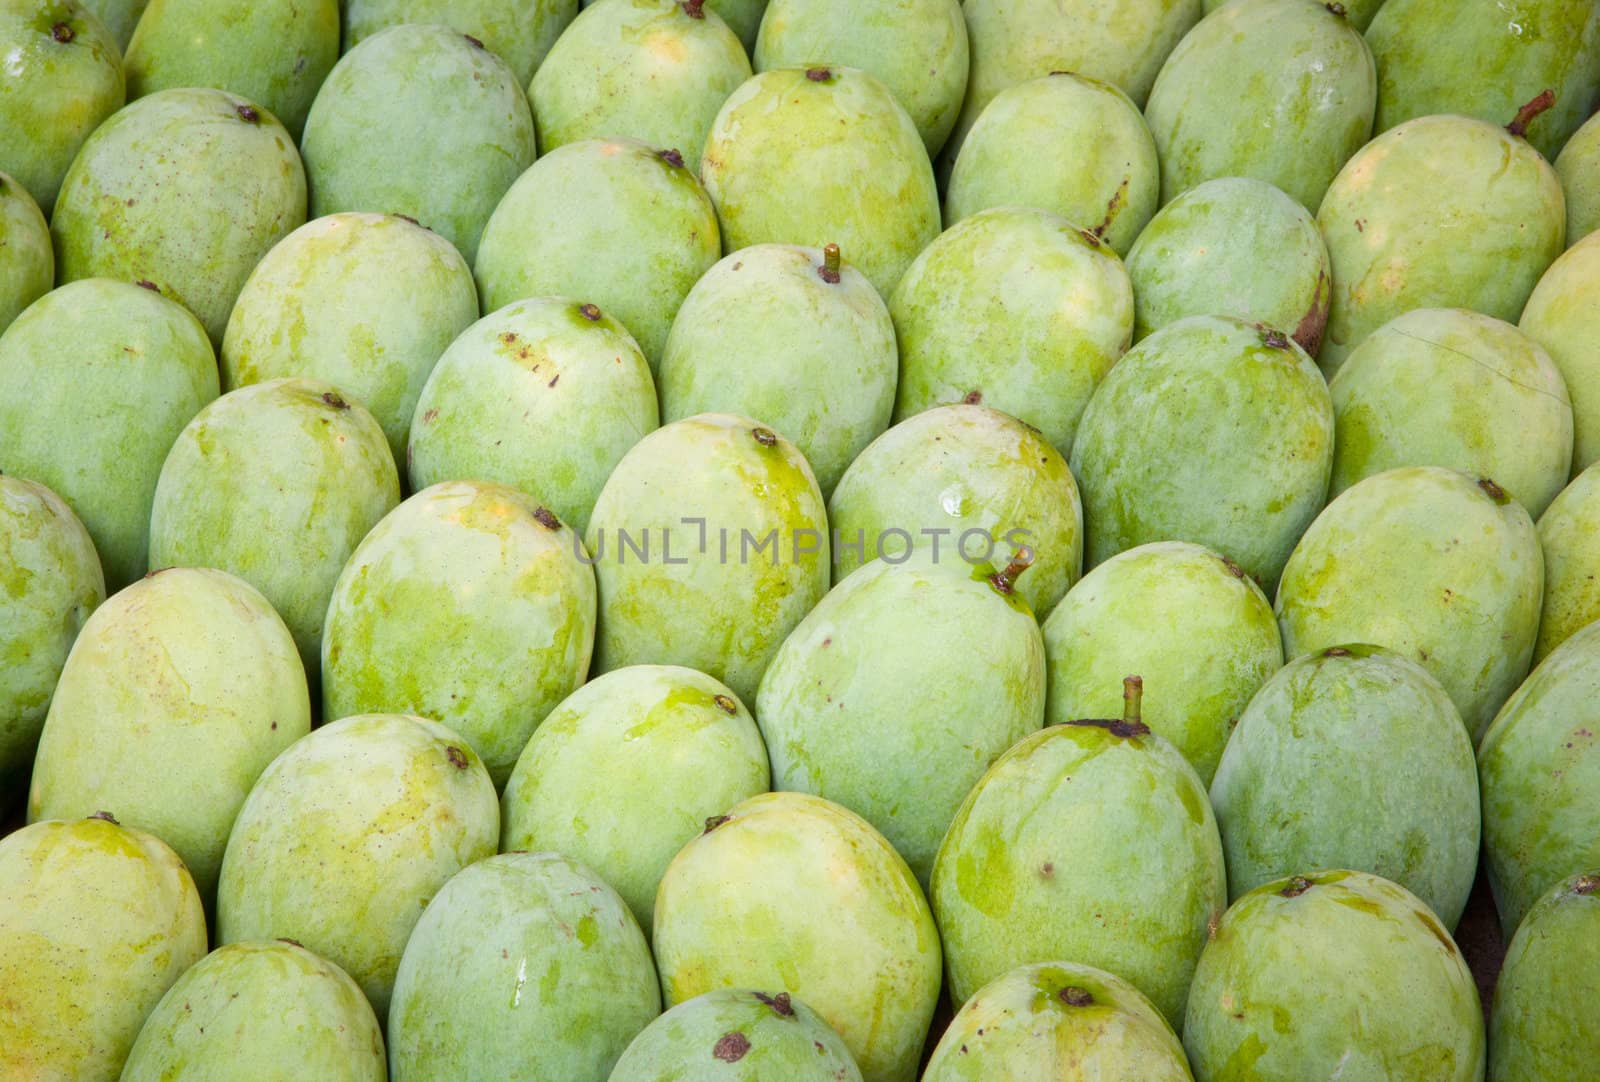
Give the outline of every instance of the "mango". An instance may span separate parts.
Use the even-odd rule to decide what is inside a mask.
[[[126,49],[137,23],[150,0],[78,0],[81,6],[101,19],[122,51]]]
[[[0,171],[0,249],[7,255],[0,269],[0,334],[4,331],[22,311],[51,289],[54,281],[54,256],[47,222],[30,194],[14,178]]]
[[[1496,983],[1489,1030],[1489,1077],[1497,1082],[1581,1075],[1591,1060],[1600,1020],[1595,1006],[1600,1002],[1600,982],[1596,978],[1595,946],[1600,934],[1600,874],[1590,872],[1571,876],[1552,888],[1534,905],[1512,938]]]
[[[1563,189],[1567,211],[1566,246],[1571,248],[1600,227],[1600,121],[1592,118],[1574,133],[1554,160],[1554,166]]]
[[[526,87],[551,47],[579,11],[579,0],[526,0],[510,5],[501,0],[344,0],[344,51],[348,51],[365,39],[387,28],[405,23],[441,24],[475,37],[509,65],[519,86]]]
[[[1543,347],[1560,370],[1573,410],[1574,440],[1571,474],[1574,478],[1600,458],[1600,314],[1592,300],[1596,281],[1600,281],[1600,238],[1591,236],[1579,241],[1551,265],[1538,282],[1521,313],[1519,329]]]
[[[1537,522],[1537,532],[1545,563],[1544,592],[1538,636],[1533,655],[1535,666],[1577,631],[1600,618],[1600,552],[1592,542],[1600,529],[1600,470],[1587,469],[1558,495]]]

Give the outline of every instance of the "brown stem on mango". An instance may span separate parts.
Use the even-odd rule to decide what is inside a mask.
[[[1344,4],[1335,2],[1323,4],[1325,8],[1336,17],[1343,18],[1347,17],[1348,13]]]
[[[824,260],[823,265],[817,269],[818,276],[827,284],[838,284],[841,280],[841,258],[839,246],[835,243],[829,243],[823,248]]]
[[[1585,896],[1591,895],[1600,890],[1600,874],[1586,874],[1578,877],[1574,884],[1574,893]]]
[[[1510,502],[1510,497],[1502,487],[1490,478],[1482,477],[1477,482],[1479,488],[1498,505],[1503,506]]]
[[[691,18],[698,19],[704,19],[704,0],[682,0],[681,7],[686,15]]]
[[[831,70],[825,67],[815,67],[807,70],[805,74],[808,80],[814,82],[825,82],[832,78],[832,74]]]
[[[1024,546],[1016,551],[1008,565],[1002,570],[990,576],[988,580],[990,584],[996,591],[1005,596],[1013,596],[1016,579],[1034,563],[1034,554],[1031,548]]]
[[[684,167],[684,160],[680,152],[675,148],[662,150],[658,152],[658,157],[672,167],[676,168],[680,168]]]
[[[1552,90],[1547,89],[1520,108],[1512,122],[1506,125],[1506,129],[1512,136],[1524,137],[1528,126],[1537,117],[1555,105],[1556,97]]]
[[[1065,1004],[1075,1007],[1093,1006],[1094,1000],[1093,994],[1085,989],[1074,986],[1068,986],[1060,990],[1057,997]]]
[[[1282,896],[1288,898],[1296,898],[1308,891],[1313,885],[1312,881],[1302,876],[1295,876],[1278,892]]]
[[[110,811],[100,810],[91,814],[86,818],[101,820],[108,822],[114,825],[120,825],[119,821]]]
[[[76,34],[71,27],[65,22],[56,22],[51,29],[52,38],[58,43],[66,44],[74,40]]]
[[[1124,707],[1123,722],[1130,727],[1142,724],[1142,677],[1137,675],[1130,675],[1124,678]]]

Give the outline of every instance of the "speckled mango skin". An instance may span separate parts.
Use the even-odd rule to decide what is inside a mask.
[[[1045,650],[1037,623],[1025,605],[990,582],[995,567],[946,560],[935,563],[924,549],[905,563],[871,562],[837,584],[786,639],[763,678],[756,700],[756,715],[772,761],[774,789],[803,791],[827,798],[861,815],[891,842],[926,889],[940,841],[967,793],[999,755],[1044,724]]]
[[[1282,645],[1270,602],[1239,566],[1203,546],[1181,542],[1154,542],[1120,553],[1084,576],[1043,623],[1043,637],[1049,665],[1048,725],[1089,717],[1115,717],[1121,713],[1121,679],[1133,673],[1143,678],[1142,721],[1182,751],[1204,785],[1209,785],[1236,722],[1256,691],[1283,663]]]
[[[1489,1031],[1489,1077],[1493,1082],[1580,1077],[1590,1067],[1595,1033],[1600,1030],[1600,958],[1595,955],[1600,932],[1600,873],[1590,872],[1572,876],[1551,889],[1529,911],[1511,942],[1497,980]]]
[[[603,1082],[627,1045],[660,1011],[660,995],[648,946],[626,904],[591,869],[554,853],[507,853],[481,861],[453,877],[429,903],[406,947],[387,1020],[391,1082],[516,1077]]]
[[[441,24],[477,38],[509,65],[519,86],[526,87],[555,41],[579,12],[579,0],[524,0],[510,5],[501,0],[344,0],[344,49],[346,53],[362,40],[390,27],[406,23]]]
[[[256,778],[277,755],[311,729],[311,715],[304,671],[289,630],[258,591],[223,571],[174,567],[133,583],[94,611],[79,634],[55,690],[34,763],[28,806],[28,821],[77,818],[110,809],[122,823],[160,837],[182,857],[204,899],[211,899],[230,828]]]
[[[844,1041],[866,1082],[912,1082],[939,994],[941,955],[939,932],[914,875],[888,842],[857,815],[820,797],[786,791],[753,797],[728,810],[724,819],[685,846],[668,867],[656,901],[654,947],[665,1003],[672,1006],[718,988],[762,988],[785,992],[809,1005]]]
[[[47,222],[30,194],[10,175],[0,171],[0,334],[27,307],[50,290],[54,280],[54,255]]]
[[[1493,478],[1537,520],[1565,485],[1573,456],[1573,411],[1564,377],[1544,347],[1509,323],[1462,309],[1415,309],[1379,328],[1351,353],[1330,384],[1336,419],[1335,455],[1330,491],[1334,497],[1360,480],[1392,468],[1417,465],[1441,466]]]
[[[890,424],[899,366],[895,327],[883,299],[861,272],[842,257],[836,284],[823,280],[824,254],[817,248],[761,243],[726,256],[695,284],[678,312],[661,357],[660,385],[663,419],[669,422],[709,411],[734,412],[755,418],[794,441],[813,469],[825,499],[848,466]]]
[[[755,70],[764,71],[825,61],[856,67],[874,75],[890,90],[917,127],[930,158],[938,155],[959,115],[969,75],[968,31],[959,0],[790,0],[775,0],[768,4],[752,54]]]
[[[639,1034],[618,1061],[608,1082],[762,1082],[766,1079],[782,1079],[786,1082],[861,1082],[861,1074],[839,1036],[809,1007],[785,993],[772,994],[744,989],[719,988],[673,1007]]]
[[[491,482],[449,481],[419,491],[374,526],[354,551],[331,592],[321,644],[323,716],[332,719],[360,713],[410,713],[440,721],[470,742],[498,786],[504,783],[531,734],[550,711],[583,683],[589,668],[595,629],[596,587],[578,536],[519,490]]]
[[[288,625],[309,673],[317,673],[323,622],[336,579],[363,536],[400,501],[398,475],[380,426],[361,405],[343,398],[331,384],[301,377],[261,382],[229,392],[195,415],[174,441],[162,467],[150,515],[149,569],[177,566],[214,567],[241,577],[262,593]]]
[[[503,60],[466,36],[441,26],[408,24],[391,27],[368,37],[337,62],[312,102],[301,144],[313,218],[347,210],[407,215],[453,242],[470,264],[474,260],[485,225],[504,194],[536,157],[535,128],[523,86]]]
[[[1441,684],[1417,663],[1380,648],[1348,644],[1297,658],[1269,680],[1251,701],[1228,744],[1210,791],[1223,841],[1233,900],[1267,882],[1312,869],[1336,867],[1364,870],[1403,885],[1427,904],[1448,929],[1457,926],[1476,873],[1480,831],[1480,811],[1474,750],[1456,709]]]
[[[1379,645],[1418,662],[1446,688],[1474,741],[1481,736],[1498,709],[1527,674],[1537,632],[1543,591],[1543,561],[1533,523],[1522,506],[1503,494],[1492,495],[1474,477],[1439,467],[1406,467],[1367,478],[1339,496],[1306,532],[1285,568],[1275,606],[1287,658],[1351,643]]]
[[[934,864],[931,899],[943,940],[951,999],[966,1001],[989,982],[1022,964],[1067,958],[1118,974],[1144,993],[1172,1026],[1181,1020],[1194,966],[1212,923],[1227,905],[1222,846],[1204,785],[1177,748],[1147,729],[1120,736],[1105,720],[1053,725],[1019,742],[996,762],[971,791],[951,824]]]
[[[250,1078],[262,1082],[301,1082],[309,1077],[334,1082],[386,1082],[385,1052],[378,1020],[358,985],[338,967],[290,941],[277,940],[233,944],[219,948],[185,972],[152,1012],[129,1055],[119,1082],[231,1082],[247,1064]]]
[[[1136,342],[1162,327],[1189,316],[1223,314],[1283,329],[1314,359],[1320,350],[1330,302],[1332,281],[1329,255],[1311,214],[1291,197],[1264,181],[1241,177],[1216,179],[1196,185],[1164,206],[1143,230],[1126,257],[1126,269],[1134,288]]]
[[[1600,309],[1594,302],[1596,283],[1600,283],[1600,237],[1590,235],[1577,243],[1550,266],[1538,283],[1521,313],[1519,329],[1544,347],[1561,372],[1572,405],[1574,424],[1574,450],[1570,473],[1574,477],[1600,459]]]
[[[1544,593],[1539,631],[1533,656],[1535,666],[1580,629],[1600,618],[1600,550],[1593,542],[1600,533],[1600,469],[1589,468],[1582,473],[1557,496],[1537,522],[1537,532],[1544,559]]]
[[[261,775],[239,812],[224,856],[218,888],[217,944],[288,937],[342,968],[360,985],[379,1017],[386,1017],[401,954],[427,902],[459,869],[495,854],[499,829],[498,803],[492,779],[466,741],[447,727],[429,720],[399,715],[358,715],[322,725],[276,758]]]
[[[792,443],[746,416],[711,413],[670,423],[639,442],[619,463],[597,501],[584,539],[599,586],[599,622],[594,661],[596,675],[634,664],[678,664],[699,670],[727,684],[743,702],[753,701],[760,678],[781,642],[828,590],[829,545],[826,509],[810,467]]]
[[[582,12],[557,41],[528,86],[540,145],[545,154],[565,144],[592,138],[628,137],[654,147],[678,149],[690,173],[698,172],[701,151],[722,102],[752,74],[750,61],[739,39],[715,13],[706,9],[699,18],[690,16],[678,0],[615,0]]]
[[[654,371],[675,316],[694,283],[718,260],[721,251],[716,212],[704,189],[686,165],[674,164],[659,150],[632,139],[594,139],[568,144],[540,159],[509,190],[486,227],[474,270],[484,311],[491,312],[526,297],[569,296],[594,304],[620,321],[633,336]]]
[[[1099,385],[1081,419],[1069,464],[1082,492],[1086,529],[1086,564],[1092,567],[1127,549],[1152,541],[1181,540],[1202,544],[1234,560],[1271,593],[1295,543],[1324,506],[1334,450],[1334,413],[1326,384],[1312,359],[1284,332],[1229,317],[1196,316],[1166,326],[1130,350]]]
[[[747,52],[754,49],[767,0],[706,0],[705,9],[720,16],[740,39]],[[590,7],[596,0],[582,0],[582,7]]]
[[[715,208],[726,254],[759,242],[819,246],[834,242],[885,298],[917,254],[941,232],[941,213],[933,170],[917,126],[883,83],[865,71],[830,63],[829,67],[791,67],[766,71],[745,82],[721,105],[702,153],[700,174]]]
[[[1566,202],[1567,216],[1566,243],[1569,248],[1576,246],[1581,240],[1600,228],[1600,119],[1592,118],[1574,133],[1554,161],[1554,167],[1561,182]]]
[[[1474,980],[1452,939],[1425,905],[1402,887],[1367,873],[1333,870],[1306,873],[1307,889],[1291,898],[1281,892],[1301,889],[1296,881],[1281,880],[1262,886],[1236,902],[1218,924],[1196,970],[1183,1030],[1185,1048],[1198,1082],[1289,1082],[1312,1078],[1397,1082],[1483,1082],[1485,1057],[1483,1017]]]
[[[223,385],[227,390],[275,378],[307,376],[327,381],[363,404],[382,425],[396,462],[403,461],[416,401],[437,360],[454,339],[478,318],[478,298],[470,267],[448,239],[404,219],[389,215],[347,212],[316,219],[295,231],[267,253],[245,282],[227,324],[219,356]]]
[[[103,21],[121,50],[125,50],[131,38],[137,22],[148,4],[149,0],[79,0],[80,6],[96,15]]]
[[[1528,139],[1546,158],[1553,158],[1597,103],[1597,88],[1600,84],[1600,9],[1588,0],[1523,0],[1515,5],[1481,4],[1465,5],[1449,0],[1390,0],[1373,19],[1365,34],[1380,69],[1376,132],[1383,132],[1415,117],[1452,112],[1497,124],[1508,123],[1523,104],[1548,88],[1555,92],[1555,106],[1528,126]],[[1472,57],[1476,76],[1462,80],[1459,59]]]
[[[50,701],[74,640],[91,614],[106,598],[102,568],[87,529],[61,498],[44,486],[19,478],[0,475],[0,626],[6,629],[0,637],[0,803],[8,803],[13,792],[21,794]]]
[[[1064,458],[1040,432],[1002,412],[976,403],[937,406],[902,421],[872,443],[848,469],[828,502],[835,540],[833,578],[835,584],[858,567],[885,554],[900,558],[909,546],[927,547],[941,560],[962,564],[989,561],[1004,565],[1022,545],[1033,549],[1034,563],[1017,582],[1016,594],[1042,621],[1082,572],[1083,518],[1078,488]],[[962,536],[977,530],[962,548]]]
[[[1318,207],[1332,179],[1371,136],[1378,91],[1373,58],[1360,32],[1325,5],[1307,0],[1239,0],[1205,18],[1173,51],[1152,89],[1145,113],[1161,160],[1161,199],[1164,204],[1207,180],[1236,176],[1252,177],[1273,184],[1308,209]]]
[[[146,572],[151,505],[164,459],[183,427],[219,393],[216,360],[202,325],[177,303],[128,283],[97,279],[71,283],[44,296],[16,319],[0,339],[0,471],[42,483],[61,496],[87,528],[101,560],[107,587],[114,592]]]
[[[977,400],[1037,428],[1063,456],[1069,454],[1081,415],[1098,383],[1127,349],[1132,335],[1134,291],[1119,258],[1101,241],[1052,213],[1031,207],[1011,206],[984,210],[951,227],[916,258],[889,299],[901,359],[894,420],[900,421],[938,405]]]
[[[1351,351],[1370,333],[1405,311],[1426,307],[1464,307],[1506,321],[1515,320],[1542,274],[1563,249],[1565,209],[1558,178],[1549,164],[1525,141],[1490,123],[1458,116],[1428,116],[1404,123],[1378,136],[1351,158],[1330,186],[1317,212],[1317,223],[1330,253],[1334,285],[1328,326],[1319,362],[1330,379]]]
[[[72,1079],[84,1082],[115,1082],[145,1018],[176,979],[206,954],[207,935],[201,900],[187,871],[172,850],[153,836],[99,819],[35,823],[0,839],[0,989],[0,1074],[16,1079]]]
[[[69,0],[3,0],[0,4],[0,51],[6,55],[5,79],[0,82],[0,164],[27,190],[47,218],[52,212],[60,186],[82,144],[101,123],[125,104],[125,87],[120,46],[104,23],[84,4]],[[68,40],[57,41],[56,26]]]
[[[707,819],[771,788],[767,752],[753,717],[725,685],[697,671],[677,666],[638,665],[603,674],[573,693],[544,719],[519,757],[502,797],[502,850],[558,851],[593,869],[621,895],[647,934],[652,925],[656,892],[667,865],[682,846],[701,832]]]
[[[1346,0],[1342,5],[1346,10],[1346,18],[1357,31],[1364,33],[1377,11],[1385,0]],[[1202,0],[1203,12],[1207,14],[1234,0]]]
[[[1018,967],[986,984],[962,1007],[932,1053],[922,1082],[990,1082],[997,1079],[1048,1079],[1054,1082],[1193,1082],[1181,1045],[1166,1021],[1146,997],[1125,980],[1101,969],[1069,962],[1047,962]]]
[[[481,479],[509,484],[548,507],[581,535],[605,481],[628,450],[659,425],[657,398],[648,363],[631,334],[614,318],[573,298],[549,297],[515,301],[469,326],[438,357],[415,404],[405,459],[411,488],[415,491],[452,479]]]

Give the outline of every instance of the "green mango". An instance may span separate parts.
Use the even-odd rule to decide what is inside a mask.
[[[201,900],[187,871],[174,852],[154,836],[117,825],[109,812],[87,820],[38,822],[0,838],[0,986],[6,989],[6,1009],[0,1012],[0,1075],[10,1079],[71,1079],[75,1082],[115,1082],[145,1020],[170,986],[206,953],[207,935]]]
[[[739,38],[747,53],[755,48],[759,28],[768,0],[704,0],[705,8],[720,17]],[[592,6],[597,0],[582,0],[582,7]]]
[[[104,277],[152,283],[159,291],[183,304],[200,319],[215,348],[219,345],[231,310],[248,275],[272,247],[306,220],[306,179],[293,141],[277,119],[243,98],[207,87],[162,90],[134,101],[100,126],[83,146],[64,179],[52,222],[59,282]]]
[[[1595,1033],[1600,1030],[1600,959],[1596,959],[1596,943],[1600,941],[1600,874],[1590,872],[1569,877],[1544,895],[1530,910],[1511,940],[1496,982],[1489,1029],[1489,1078],[1498,1082],[1583,1076],[1590,1068]]]
[[[209,86],[233,92],[269,110],[298,140],[313,100],[339,55],[340,21],[338,0],[260,0],[220,4],[213,0],[151,0],[127,46],[125,66],[129,100],[168,88]]]
[[[1318,356],[1328,315],[1332,279],[1328,252],[1310,212],[1279,189],[1253,178],[1233,177],[1202,182],[1166,204],[1139,235],[1125,260],[1135,299],[1134,342],[1188,316],[1222,314],[1283,329],[1313,358]]]
[[[1053,1082],[1193,1082],[1181,1045],[1167,1022],[1146,997],[1125,980],[1101,969],[1069,962],[1054,962],[1020,966],[986,984],[962,1007],[932,1053],[922,1082],[988,1082],[995,1079],[1049,1079]]]
[[[51,289],[54,281],[54,256],[47,222],[29,193],[12,177],[0,171],[0,252],[5,254],[0,263],[0,334],[4,331],[22,311]]]
[[[100,18],[121,50],[126,50],[138,22],[150,0],[78,0],[80,6]]]
[[[415,404],[405,458],[411,487],[415,492],[450,479],[475,478],[509,484],[547,506],[581,536],[602,486],[624,454],[659,424],[657,399],[648,364],[633,338],[617,320],[591,304],[555,297],[517,300],[469,326],[438,356]]]
[[[190,968],[166,993],[140,1032],[121,1075],[121,1082],[229,1082],[246,1069],[253,1082],[300,1082],[312,1078],[336,1082],[386,1082],[384,1045],[379,1023],[359,986],[336,966],[289,940],[225,945]]]
[[[1364,32],[1385,0],[1346,0],[1336,5],[1344,9],[1343,15],[1358,32]],[[1220,7],[1235,0],[1203,0],[1204,13],[1208,14]]]
[[[27,190],[44,215],[50,216],[65,175],[86,138],[125,103],[125,84],[120,45],[108,27],[83,3],[73,0],[0,0],[0,53],[5,56],[5,78],[0,80],[0,166]]]
[[[1410,121],[1381,134],[1350,159],[1329,187],[1316,215],[1333,268],[1333,292],[1327,329],[1319,361],[1329,378],[1367,335],[1403,312],[1424,307],[1465,308],[1506,321],[1515,320],[1543,272],[1563,250],[1565,211],[1558,178],[1548,163],[1523,139],[1487,122],[1458,116],[1429,116]]]
[[[1556,497],[1536,523],[1545,568],[1543,601],[1538,636],[1533,654],[1534,665],[1578,631],[1600,617],[1600,551],[1593,542],[1600,533],[1600,470],[1590,468],[1581,473]]]
[[[1098,383],[1128,348],[1133,328],[1134,292],[1121,260],[1096,236],[1043,209],[1010,205],[982,211],[951,227],[917,256],[891,296],[889,309],[899,343],[900,373],[895,410],[897,422],[947,402],[982,402],[1037,428],[1064,457],[1070,453],[1081,414]]]
[[[523,298],[554,296],[581,298],[617,318],[634,337],[654,372],[676,313],[693,285],[719,258],[720,244],[716,213],[706,193],[679,154],[627,139],[597,139],[568,144],[544,157],[518,179],[489,220],[474,269],[484,310],[489,313]]]
[[[700,172],[720,224],[724,251],[730,254],[749,245],[768,242],[819,246],[835,242],[885,298],[913,259],[940,232],[940,209],[932,166],[915,124],[882,81],[860,69],[836,66],[774,69],[750,78],[727,99],[717,114],[703,151]]]
[[[1125,675],[1138,674],[1143,679],[1142,721],[1182,752],[1204,785],[1209,785],[1234,726],[1258,689],[1283,665],[1283,649],[1270,602],[1238,564],[1200,545],[1174,541],[1149,543],[1118,554],[1083,577],[1043,623],[1043,639],[1049,666],[1046,724],[1062,724],[1078,718],[1114,716],[1121,706],[1120,681]]]
[[[782,1079],[786,1082],[861,1082],[862,1075],[841,1039],[812,1009],[782,991],[775,995],[743,989],[719,988],[677,1005],[654,1021],[634,1039],[616,1065],[608,1082],[761,1082],[766,1079]]]
[[[1161,158],[1161,202],[1166,203],[1203,182],[1224,177],[1251,177],[1273,184],[1307,209],[1317,207],[1336,174],[1370,138],[1377,101],[1377,78],[1373,58],[1359,30],[1349,24],[1339,6],[1306,0],[1238,0],[1204,19],[1173,51],[1152,88],[1145,114]]]
[[[778,244],[757,244],[731,254],[707,271],[685,298],[661,351],[660,386],[663,420],[671,422],[705,412],[734,412],[755,418],[791,439],[812,467],[824,497],[830,495],[848,465],[890,425],[899,367],[895,327],[883,299],[862,273],[840,255],[837,245],[825,250]]]
[[[521,0],[509,4],[502,0],[344,0],[344,48],[347,52],[366,38],[402,23],[440,24],[477,38],[511,67],[518,86],[526,87],[554,43],[580,10],[578,0]]]
[[[1567,214],[1566,243],[1569,249],[1593,232],[1600,229],[1600,119],[1592,118],[1573,134],[1554,161],[1554,166],[1564,192]]]
[[[405,947],[387,1020],[391,1082],[518,1077],[573,1082],[603,1082],[630,1041],[660,1012],[660,993],[644,936],[621,898],[587,867],[554,853],[509,853],[485,859],[453,876],[429,903]]]
[[[1406,467],[1361,480],[1329,504],[1294,549],[1278,589],[1275,606],[1287,658],[1356,642],[1384,647],[1421,664],[1449,692],[1471,737],[1478,739],[1504,701],[1527,674],[1537,632],[1543,589],[1543,561],[1533,523],[1524,509],[1493,482],[1439,467]]]
[[[1571,470],[1573,478],[1600,459],[1600,312],[1593,300],[1600,277],[1600,237],[1588,236],[1578,242],[1550,266],[1540,279],[1521,314],[1519,328],[1546,350],[1562,374],[1573,410],[1574,448]]]
[[[407,215],[453,242],[469,262],[474,261],[482,232],[501,198],[536,156],[535,128],[525,93],[511,68],[477,39],[440,25],[394,25],[369,37],[339,60],[320,88],[309,112],[301,144],[313,218],[347,210]]]
[[[1196,971],[1183,1028],[1184,1045],[1197,1080],[1250,1079],[1259,1082],[1298,1082],[1311,1078],[1382,1079],[1391,1082],[1482,1082],[1486,1050],[1483,1017],[1474,979],[1452,938],[1426,906],[1404,888],[1371,874],[1329,869],[1266,884],[1236,901],[1213,931]]]
[[[958,117],[967,86],[969,70],[968,33],[959,0],[771,0],[763,17],[752,55],[757,72],[824,62],[858,68],[876,76],[891,92],[915,123],[930,158],[938,155]]]
[[[702,414],[663,426],[634,445],[609,478],[591,514],[585,540],[599,586],[599,619],[594,668],[596,674],[636,664],[675,664],[697,669],[726,684],[743,701],[752,701],[763,672],[784,638],[827,591],[830,546],[826,510],[810,466],[790,441],[750,419],[731,414]]]
[[[701,150],[722,102],[753,73],[742,43],[720,18],[697,3],[674,0],[611,0],[581,13],[557,41],[529,85],[539,144],[545,154],[563,145],[593,138],[632,138],[652,146],[678,149],[690,173],[698,172]]]
[[[1185,540],[1202,544],[1236,561],[1270,594],[1294,545],[1324,505],[1334,450],[1334,413],[1326,385],[1314,362],[1286,332],[1232,317],[1197,315],[1163,327],[1132,348],[1102,381],[1083,414],[1069,464],[1082,490],[1087,533],[1087,564],[1092,567],[1127,549],[1152,541]]]
[[[338,576],[360,541],[399,501],[398,475],[378,421],[357,403],[346,401],[332,385],[316,380],[288,378],[254,384],[229,392],[198,413],[176,438],[161,469],[150,514],[150,570],[173,566],[212,567],[230,572],[258,589],[280,614],[293,635],[308,673],[317,673],[323,622]]]
[[[1566,484],[1573,457],[1573,411],[1563,375],[1545,348],[1510,324],[1463,309],[1416,309],[1399,316],[1368,336],[1351,352],[1330,385],[1336,420],[1335,452],[1330,492],[1334,497],[1364,478],[1401,466],[1436,465],[1493,478],[1536,519]]]
[[[840,1036],[867,1082],[912,1082],[938,998],[941,960],[940,935],[914,875],[888,842],[859,816],[818,796],[785,792],[754,796],[708,822],[706,831],[683,847],[667,868],[655,903],[654,948],[665,1004],[673,1006],[720,988],[772,988],[807,1004]]]
[[[999,571],[986,563],[973,567],[951,554],[937,561],[924,549],[904,563],[870,562],[834,587],[784,641],[764,675],[756,699],[756,714],[772,763],[774,788],[817,794],[858,813],[885,836],[926,888],[939,844],[967,793],[999,755],[1043,725],[1046,683],[1045,652],[1037,621],[1016,595],[1014,584],[1030,564],[1025,556]]]
[[[38,481],[60,495],[89,531],[103,565],[106,585],[113,592],[142,576],[147,569],[148,534],[152,503],[163,461],[184,426],[219,393],[215,356],[202,325],[179,304],[130,283],[96,279],[71,283],[43,297],[16,319],[0,339],[0,471]]]
[[[471,271],[457,249],[442,236],[397,216],[351,212],[329,215],[301,226],[267,253],[244,284],[227,324],[219,354],[223,384],[228,390],[271,379],[304,376],[324,380],[363,404],[381,424],[397,462],[403,459],[416,401],[438,358],[452,340],[478,318],[478,299]]]
[[[725,685],[693,669],[639,664],[601,675],[572,694],[544,719],[520,755],[502,797],[502,850],[557,851],[585,864],[616,889],[647,934],[652,925],[657,887],[672,857],[701,831],[707,819],[771,788],[767,752],[753,717]]]
[[[1600,85],[1600,9],[1590,0],[1523,0],[1506,8],[1498,4],[1463,4],[1453,0],[1390,0],[1372,20],[1365,35],[1378,64],[1379,83],[1376,131],[1383,132],[1415,117],[1450,113],[1504,124],[1525,101],[1549,88],[1556,95],[1553,109],[1528,126],[1528,139],[1541,154],[1552,159],[1595,106]],[[1471,57],[1475,76],[1463,79],[1460,59]]]
[[[399,715],[358,715],[320,726],[277,757],[259,777],[235,820],[221,867],[217,900],[217,945],[288,937],[343,969],[360,985],[380,1019],[386,1017],[402,953],[425,906],[458,870],[495,854],[500,823],[493,780],[467,742],[447,727],[429,720]]]

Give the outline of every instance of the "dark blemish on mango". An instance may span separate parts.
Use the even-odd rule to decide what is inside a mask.
[[[458,769],[466,769],[468,765],[467,758],[461,749],[453,745],[446,747],[446,756],[451,765]]]
[[[546,507],[540,506],[533,512],[533,517],[541,526],[551,530],[560,530],[561,524],[557,516]]]
[[[718,694],[713,697],[713,702],[716,707],[728,715],[732,716],[737,713],[737,705],[733,699],[729,696],[724,694]]]

